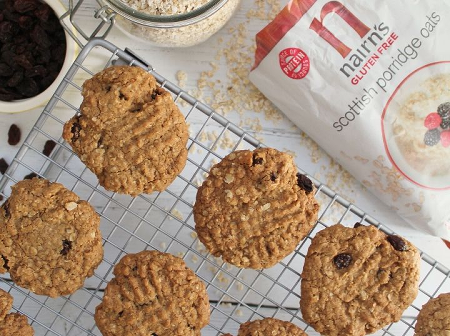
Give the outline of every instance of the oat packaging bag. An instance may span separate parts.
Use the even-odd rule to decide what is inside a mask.
[[[381,0],[377,1],[357,0],[292,0],[270,24],[256,35],[257,46],[254,67],[250,75],[251,81],[295,123],[362,183],[416,228],[450,241],[450,0]]]

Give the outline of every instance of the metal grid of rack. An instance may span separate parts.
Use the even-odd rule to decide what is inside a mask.
[[[206,283],[211,305],[211,323],[202,330],[202,335],[219,335],[223,332],[237,333],[240,323],[264,317],[274,317],[293,322],[305,330],[310,335],[319,335],[302,320],[299,309],[301,273],[306,253],[312,237],[318,231],[337,222],[350,225],[358,222],[375,225],[388,234],[393,232],[312,177],[317,189],[316,196],[321,205],[318,221],[311,233],[300,244],[293,253],[275,266],[266,270],[244,270],[225,263],[207,253],[195,235],[192,207],[197,189],[213,164],[235,149],[253,149],[263,145],[247,133],[161,76],[150,66],[130,52],[121,50],[105,40],[94,39],[85,46],[34,126],[0,183],[0,193],[8,198],[11,186],[28,174],[35,173],[52,181],[58,181],[92,204],[101,216],[101,227],[104,243],[105,257],[93,276],[86,280],[84,287],[71,295],[54,299],[36,295],[15,285],[8,276],[0,278],[0,288],[9,291],[14,298],[14,310],[27,315],[37,335],[101,335],[94,322],[93,315],[102,298],[104,288],[111,278],[114,265],[126,254],[148,249],[156,249],[182,257],[190,268]],[[81,84],[102,68],[117,62],[143,67],[153,74],[161,85],[171,92],[190,126],[189,155],[186,167],[169,188],[164,192],[132,197],[109,192],[100,186],[95,175],[86,168],[61,137],[62,124],[79,111]],[[423,303],[443,292],[450,292],[450,271],[422,252],[422,266],[419,296],[405,312],[402,320],[379,331],[374,335],[413,335],[415,319]],[[53,140],[57,144],[49,158],[41,153],[46,140]],[[102,63],[89,67],[92,59]]]

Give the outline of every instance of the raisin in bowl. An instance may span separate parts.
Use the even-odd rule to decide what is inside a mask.
[[[0,112],[7,113],[23,112],[46,104],[53,94],[74,60],[77,52],[77,46],[75,42],[59,23],[59,17],[65,13],[66,9],[59,0],[0,0]]]

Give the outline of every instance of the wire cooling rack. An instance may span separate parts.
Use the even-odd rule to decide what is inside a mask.
[[[8,198],[11,186],[28,174],[35,173],[50,180],[60,182],[93,205],[101,216],[101,229],[104,241],[105,258],[92,277],[86,280],[84,287],[70,296],[53,299],[37,295],[17,286],[7,276],[0,279],[0,287],[10,292],[14,299],[13,309],[27,316],[37,335],[101,335],[94,322],[95,307],[101,302],[105,286],[112,277],[113,266],[126,254],[148,249],[156,249],[182,257],[190,268],[206,283],[211,305],[211,322],[202,331],[202,335],[219,335],[224,332],[237,333],[240,323],[253,319],[272,317],[293,322],[312,335],[319,335],[303,321],[299,308],[301,272],[310,241],[316,232],[337,222],[352,226],[356,221],[374,225],[389,234],[393,232],[316,180],[317,198],[321,204],[318,222],[308,237],[302,241],[295,251],[275,266],[266,270],[243,270],[227,264],[209,254],[198,240],[194,230],[192,207],[197,189],[213,164],[235,149],[252,149],[262,146],[260,142],[155,72],[153,68],[128,51],[121,50],[105,40],[94,39],[85,46],[37,121],[0,183],[0,193]],[[143,67],[153,74],[161,85],[171,92],[190,126],[189,155],[186,167],[167,191],[134,197],[112,193],[99,186],[97,178],[85,167],[61,137],[62,124],[79,111],[82,83],[94,74],[113,63],[129,64]],[[402,320],[379,331],[374,335],[412,335],[416,317],[422,305],[442,292],[450,292],[450,271],[422,252],[422,266],[419,296],[405,312]],[[41,153],[47,139],[55,141],[57,145],[49,157]]]

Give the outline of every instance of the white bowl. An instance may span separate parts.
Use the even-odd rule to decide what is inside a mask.
[[[59,74],[51,85],[44,91],[34,97],[13,101],[10,102],[0,101],[0,113],[14,113],[27,111],[40,106],[44,106],[49,100],[53,94],[74,61],[79,48],[76,43],[67,32],[65,32],[66,40],[66,51],[65,60]],[[44,0],[54,11],[58,17],[64,14],[67,10],[59,0]]]

